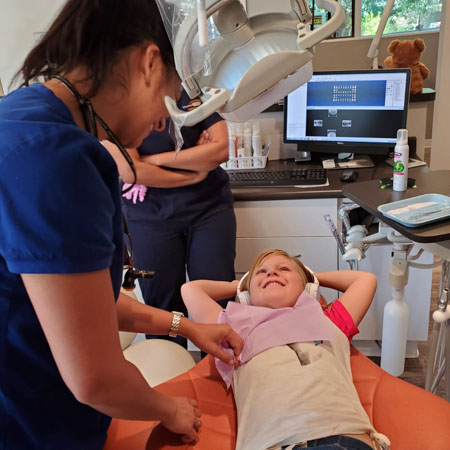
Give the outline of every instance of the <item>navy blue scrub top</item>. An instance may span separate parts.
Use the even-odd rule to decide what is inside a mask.
[[[124,206],[128,220],[141,220],[151,223],[163,223],[167,221],[172,221],[176,223],[191,223],[232,207],[233,202],[228,175],[220,166],[210,172],[205,180],[193,185],[173,188],[159,188],[149,187],[144,201],[134,204],[129,200],[124,200]],[[154,131],[146,138],[138,149],[139,153],[143,155],[151,155],[175,150],[175,144],[169,132],[169,119],[167,119],[165,130],[161,131]],[[224,118],[215,113],[203,121],[191,127],[182,127],[181,132],[183,136],[184,142],[181,150],[195,146],[202,132]],[[195,102],[191,101],[188,95],[183,91],[181,96],[177,103],[180,109],[189,110]]]
[[[123,262],[123,233],[119,179],[116,164],[98,140],[76,126],[69,110],[52,92],[42,85],[35,85],[15,91],[0,100],[0,449],[65,449],[101,449],[105,441],[110,418],[77,401],[62,380],[43,332],[19,274],[24,273],[68,274],[89,272],[110,268],[116,299],[120,290]]]

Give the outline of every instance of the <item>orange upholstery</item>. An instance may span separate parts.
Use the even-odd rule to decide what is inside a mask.
[[[351,361],[354,381],[363,405],[377,431],[386,434],[391,441],[391,450],[450,450],[450,404],[443,399],[390,375],[352,347]],[[183,444],[178,436],[169,432],[156,422],[148,422],[113,420],[108,433],[108,439],[103,450],[152,450],[163,449],[230,450],[234,449],[236,430],[236,420],[234,400],[231,391],[227,393],[224,384],[215,368],[213,358],[209,356],[187,372],[155,388],[161,392],[173,396],[184,396],[196,399],[202,414],[202,427],[200,431],[198,444],[194,445]]]

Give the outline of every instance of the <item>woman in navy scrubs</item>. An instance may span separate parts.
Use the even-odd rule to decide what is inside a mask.
[[[214,114],[203,121],[191,127],[182,127],[183,145],[181,151],[175,156],[175,143],[169,132],[169,119],[163,131],[153,131],[132,155],[140,159],[136,162],[138,182],[148,185],[145,197],[124,199],[123,205],[133,245],[136,268],[150,268],[156,272],[153,280],[140,280],[140,287],[146,304],[170,311],[176,310],[187,314],[180,292],[181,285],[186,283],[186,273],[190,280],[203,279],[230,281],[235,280],[234,263],[235,255],[236,223],[228,176],[219,164],[228,159],[228,133],[226,123],[218,114]],[[191,101],[187,94],[183,91],[177,106],[183,110],[191,109],[197,100]],[[176,341],[186,347],[186,339],[177,336]],[[122,176],[127,179],[128,166],[123,165]],[[173,177],[180,175],[191,178],[178,180]],[[116,158],[120,167],[120,154]]]
[[[152,390],[135,366],[124,359],[119,340],[118,329],[163,335],[176,331],[205,350],[231,362],[217,347],[224,338],[239,352],[241,340],[229,327],[195,323],[162,310],[146,306],[120,294],[124,251],[120,187],[117,165],[98,140],[108,138],[123,146],[138,147],[151,130],[160,125],[168,115],[163,96],[178,97],[181,85],[174,69],[172,50],[155,3],[151,0],[69,0],[39,44],[28,55],[20,72],[24,86],[0,100],[0,449],[100,450],[103,446],[111,417],[133,420],[160,420],[164,426],[189,441],[196,439],[201,420],[195,402],[185,398],[169,397]]]

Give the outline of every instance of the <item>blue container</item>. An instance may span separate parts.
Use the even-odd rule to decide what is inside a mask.
[[[445,195],[444,194],[426,194],[411,198],[384,204],[378,206],[378,210],[387,217],[407,227],[417,227],[425,225],[450,218],[450,197]]]

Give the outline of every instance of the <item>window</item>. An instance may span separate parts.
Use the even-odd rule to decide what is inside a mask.
[[[440,28],[440,18],[442,7],[442,0],[395,0],[390,16],[386,24],[383,34],[437,30]],[[344,9],[347,17],[345,23],[330,38],[371,36],[375,34],[386,4],[386,0],[338,0]],[[324,10],[316,7],[315,0],[309,0],[309,4],[313,17],[312,27],[316,28],[328,20],[330,14]],[[355,17],[355,13],[360,11],[360,17]]]
[[[330,38],[349,37],[353,37],[354,35],[353,22],[354,24],[353,15],[353,10],[354,12],[353,4],[355,0],[339,0],[339,2],[342,6],[346,14],[346,19],[344,23]],[[315,0],[309,0],[309,5],[312,15],[313,13],[312,29],[317,28],[321,25],[327,21],[330,15],[326,10],[318,8],[315,4]]]
[[[421,31],[431,30],[440,28],[440,17],[442,6],[442,0],[395,0],[391,13],[384,30],[384,34]],[[360,0],[362,9],[361,16],[361,36],[367,36],[374,35],[381,17],[386,2],[383,0]]]

